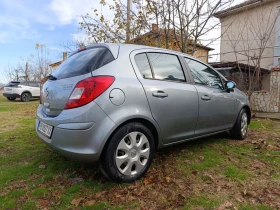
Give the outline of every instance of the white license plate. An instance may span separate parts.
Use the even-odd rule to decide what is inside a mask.
[[[52,133],[53,127],[53,126],[48,125],[42,122],[39,123],[38,131],[42,133],[48,137],[50,138]]]
[[[12,89],[10,88],[5,88],[5,91],[12,91]]]

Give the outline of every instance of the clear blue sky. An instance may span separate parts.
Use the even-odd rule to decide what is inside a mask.
[[[81,36],[82,32],[78,30],[79,15],[85,15],[88,11],[90,14],[92,8],[100,7],[99,0],[1,0],[0,3],[0,83],[7,83],[5,76],[4,70],[8,65],[12,66],[16,64],[20,61],[20,57],[27,58],[30,54],[35,53],[35,43],[46,44],[50,51],[50,59],[55,62],[61,59],[63,49],[61,46],[62,42],[69,41],[78,36]]]

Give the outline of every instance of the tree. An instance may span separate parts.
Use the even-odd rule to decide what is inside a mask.
[[[36,80],[40,81],[46,78],[51,72],[51,70],[49,66],[50,62],[49,57],[48,59],[49,53],[49,49],[45,46],[47,45],[43,44],[36,43],[35,49],[36,51],[36,57],[35,55],[32,63],[33,67],[33,79]]]
[[[130,11],[130,15],[127,15],[127,7],[119,0],[113,0],[113,4],[109,4],[105,0],[101,0],[100,3],[102,7],[113,11],[114,15],[112,19],[106,19],[101,10],[93,9],[93,14],[81,15],[83,21],[80,22],[80,29],[85,31],[91,41],[95,43],[102,42],[124,43],[130,39],[129,43],[135,43],[138,37],[150,31],[154,33],[154,40],[151,44],[151,39],[147,39],[147,45],[169,48],[170,43],[176,42],[180,51],[192,54],[195,52],[197,44],[200,42],[200,38],[219,25],[218,23],[211,22],[213,14],[219,10],[227,8],[230,4],[232,0],[147,0],[134,0]],[[156,30],[152,30],[152,24],[156,24],[158,26]],[[129,31],[129,39],[126,38],[126,32]],[[127,17],[131,17],[128,22]],[[129,29],[126,28],[130,25]]]
[[[106,0],[101,0],[100,3],[103,7],[105,7],[114,13],[113,16],[115,17],[112,19],[106,19],[102,12],[97,10],[98,9],[93,9],[93,17],[89,14],[83,15],[80,17],[84,20],[80,22],[80,29],[85,31],[92,43],[107,42],[118,43],[122,43],[126,41],[127,23],[127,7],[121,3],[123,2],[117,0],[113,0],[113,4],[109,4],[104,1]],[[147,9],[147,7],[142,5],[141,0],[135,0],[134,3],[135,10],[130,10],[130,32],[130,40],[134,38],[138,35],[140,35],[140,32],[147,30],[147,24],[146,22],[150,13]]]
[[[90,40],[89,38],[88,40],[88,36],[80,36],[82,37],[77,37],[71,40],[69,40],[61,42],[60,46],[63,48],[63,52],[70,53],[71,53],[77,50],[82,47],[92,44],[93,44]]]
[[[20,79],[20,73],[19,69],[15,66],[8,65],[4,70],[4,76],[5,76],[7,80],[12,81],[19,81]]]
[[[25,59],[21,57],[19,62],[14,66],[10,66],[6,67],[5,71],[6,77],[8,80],[21,81],[25,80],[36,81],[43,81],[51,72],[51,70],[49,66],[50,62],[49,57],[48,59],[49,53],[49,51],[45,44],[42,44],[36,43],[35,48],[36,53],[35,55],[31,54]]]

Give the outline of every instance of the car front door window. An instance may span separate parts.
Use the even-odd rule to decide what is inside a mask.
[[[197,61],[187,58],[185,58],[186,61],[194,78],[195,83],[198,84],[203,85],[207,85],[213,88],[220,89],[224,89],[223,84],[220,78],[219,74],[209,67]]]

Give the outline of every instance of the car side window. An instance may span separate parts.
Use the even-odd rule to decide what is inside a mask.
[[[219,75],[219,74],[209,67],[197,61],[187,58],[185,58],[186,61],[188,65],[193,76],[194,80],[196,84],[205,85],[207,85],[214,88],[220,89],[224,89],[223,84]]]
[[[182,81],[186,81],[184,75],[182,67],[178,58],[176,55],[167,54],[163,53],[147,53],[155,79],[163,80]]]
[[[137,54],[135,57],[135,61],[138,68],[144,79],[145,78],[153,78],[151,69],[149,63],[146,53],[140,53],[142,54]]]
[[[35,82],[33,82],[29,84],[31,85],[29,86],[35,87],[39,87],[39,83]]]

